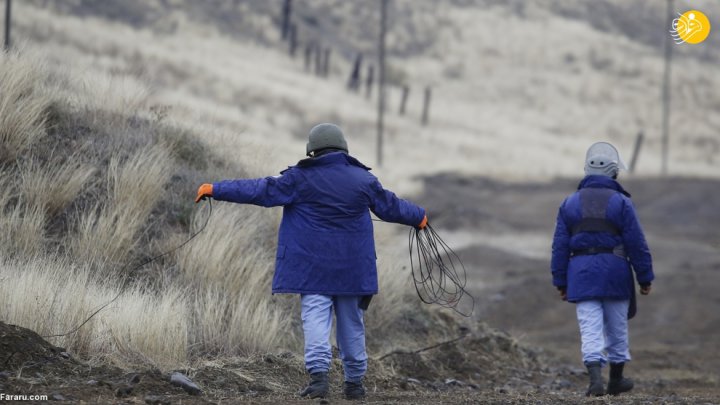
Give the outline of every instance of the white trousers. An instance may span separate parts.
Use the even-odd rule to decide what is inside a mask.
[[[584,363],[595,362],[608,363],[622,363],[630,360],[628,332],[628,312],[629,300],[615,300],[606,299],[577,302],[576,309],[581,337],[581,350]]]

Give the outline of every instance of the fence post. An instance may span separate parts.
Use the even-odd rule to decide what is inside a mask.
[[[388,0],[381,0],[381,10],[379,44],[378,73],[378,83],[379,87],[378,106],[377,133],[377,160],[378,166],[382,167],[383,157],[383,141],[384,123],[385,101],[385,61],[387,22],[387,8]]]
[[[282,15],[281,36],[284,41],[288,36],[290,28],[290,22],[292,7],[292,0],[284,0],[282,11]]]
[[[297,46],[298,46],[297,35],[297,26],[294,22],[290,27],[289,40],[289,53],[292,58],[295,58]]]
[[[11,29],[11,0],[5,0],[6,5],[5,20],[5,29],[4,48],[6,51],[10,49],[10,45],[11,43],[10,39]]]
[[[322,47],[320,43],[318,42],[315,46],[315,75],[317,76],[321,76],[322,72],[322,57],[323,59]]]
[[[422,125],[427,125],[429,120],[429,111],[431,99],[431,90],[430,86],[425,87],[424,97],[424,101],[423,108],[422,119],[421,121]]]
[[[643,142],[644,138],[644,134],[642,130],[638,134],[635,142],[632,156],[629,168],[628,169],[630,173],[634,173],[636,166],[637,161]]]
[[[405,85],[404,85],[402,89],[401,101],[399,111],[399,115],[404,115],[405,113],[406,108],[406,104],[409,93],[409,86]]]
[[[323,63],[322,74],[324,77],[328,77],[329,75],[330,58],[331,54],[331,47],[330,49],[329,47],[325,49],[324,54]]]
[[[360,71],[362,64],[362,55],[360,52],[356,57],[350,77],[348,81],[348,89],[352,91],[357,91],[360,85]]]
[[[366,82],[366,98],[369,99],[371,98],[374,79],[374,66],[370,65],[368,67]]]
[[[305,67],[305,71],[307,72],[311,71],[312,58],[313,46],[312,44],[308,42],[305,46],[305,54],[304,52],[305,58],[304,62]]]

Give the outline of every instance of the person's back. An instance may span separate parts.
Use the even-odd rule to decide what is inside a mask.
[[[347,399],[363,398],[365,392],[362,382],[367,366],[363,315],[371,296],[378,293],[376,258],[371,211],[383,220],[423,228],[427,223],[424,209],[398,197],[383,188],[370,169],[348,154],[347,144],[340,128],[332,124],[319,124],[310,131],[306,152],[310,157],[285,170],[278,176],[255,179],[228,180],[199,186],[196,202],[209,196],[222,201],[251,204],[268,207],[283,206],[283,216],[279,231],[275,270],[272,287],[272,293],[297,293],[301,295],[301,312],[305,342],[305,362],[312,381],[300,394],[312,398],[325,397],[329,391],[328,374],[332,352],[329,341],[333,311],[336,315],[336,336],[345,371],[344,393]]]
[[[553,241],[551,266],[554,286],[559,289],[562,299],[576,304],[576,311],[582,341],[581,352],[591,380],[586,395],[602,395],[606,393],[601,373],[601,366],[610,362],[610,378],[606,392],[615,395],[633,389],[632,380],[623,377],[624,364],[630,360],[628,336],[628,319],[635,315],[635,290],[632,271],[634,270],[641,287],[641,294],[649,294],[654,277],[650,253],[629,195],[616,180],[619,169],[624,166],[615,148],[608,143],[600,142],[590,146],[586,156],[585,172],[586,176],[579,184],[578,191],[566,198],[558,210],[555,232]]]

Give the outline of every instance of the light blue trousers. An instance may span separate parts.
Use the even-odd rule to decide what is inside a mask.
[[[302,318],[305,344],[305,360],[306,368],[310,373],[325,372],[329,370],[332,354],[330,339],[333,308],[336,314],[336,340],[344,368],[345,380],[351,382],[360,382],[366,373],[367,367],[367,357],[365,345],[365,331],[363,318],[364,312],[359,306],[360,296],[301,295],[301,314]]]
[[[607,300],[590,300],[577,303],[576,309],[581,337],[581,350],[584,363],[595,362],[608,363],[622,363],[630,360],[628,333],[628,312],[629,300]]]

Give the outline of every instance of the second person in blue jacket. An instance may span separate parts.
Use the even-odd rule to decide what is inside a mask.
[[[363,314],[371,296],[378,293],[376,258],[371,211],[382,220],[422,228],[427,222],[425,210],[385,189],[367,167],[348,154],[348,146],[341,129],[337,125],[324,123],[313,127],[310,132],[306,152],[309,157],[286,169],[278,176],[255,179],[228,180],[200,186],[196,202],[205,197],[211,197],[217,200],[258,205],[264,207],[283,206],[283,215],[279,231],[275,270],[272,286],[272,293],[295,293],[301,295],[301,315],[303,323],[306,368],[310,375],[310,382],[300,395],[323,399],[329,392],[328,373],[332,356],[330,337],[333,310],[336,317],[336,338],[345,373],[344,392],[347,399],[357,399],[366,396],[362,381],[367,368]]]
[[[598,142],[590,147],[586,155],[585,176],[579,185],[578,191],[566,198],[558,212],[552,251],[552,269],[553,283],[560,292],[562,299],[575,303],[581,336],[583,362],[589,371],[590,383],[586,394],[598,396],[606,393],[600,367],[610,362],[610,378],[607,388],[607,393],[616,395],[633,389],[633,382],[623,376],[624,364],[630,360],[628,337],[628,319],[635,314],[633,268],[643,295],[649,294],[654,277],[650,252],[629,195],[617,181],[618,172],[623,165],[616,149],[608,143]]]

